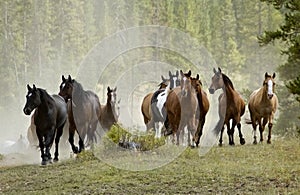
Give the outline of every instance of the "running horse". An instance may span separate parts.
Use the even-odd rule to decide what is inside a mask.
[[[28,91],[26,97],[26,103],[23,109],[23,111],[26,115],[30,115],[33,110],[35,110],[33,116],[34,124],[36,127],[36,134],[38,138],[42,161],[41,164],[46,165],[47,163],[51,163],[51,155],[50,150],[55,138],[55,146],[54,161],[58,161],[59,154],[58,149],[60,138],[63,132],[63,128],[67,118],[67,106],[63,98],[57,95],[50,96],[45,89],[37,88],[34,84],[32,88],[28,85],[27,86]]]
[[[67,79],[62,75],[62,82],[60,86],[60,90],[59,94],[64,98],[67,103],[68,100],[68,108],[69,130],[69,142],[71,146],[74,153],[80,153],[85,148],[84,141],[87,135],[87,141],[92,143],[97,141],[96,136],[96,130],[98,121],[98,117],[100,113],[100,104],[98,96],[94,92],[90,91],[85,91],[80,83],[73,79],[69,75]],[[79,136],[79,148],[74,145],[74,136],[76,130]]]
[[[273,123],[273,118],[278,106],[278,99],[275,93],[274,92],[274,86],[275,84],[274,79],[276,75],[275,76],[275,72],[271,77],[266,71],[265,75],[265,79],[262,87],[254,91],[250,96],[248,107],[250,112],[251,122],[247,122],[248,124],[252,124],[252,125],[254,132],[254,140],[253,144],[257,144],[256,135],[256,130],[257,124],[259,125],[260,135],[260,142],[263,142],[263,134],[265,127],[265,126],[268,122],[268,128],[269,130],[267,143],[270,144],[271,142],[271,134]]]
[[[159,89],[154,93],[152,92],[146,95],[143,100],[142,102],[141,109],[146,127],[147,130],[154,128],[154,121],[152,117],[151,102],[153,98],[153,96],[156,92],[156,96],[160,93],[158,91],[163,91],[170,83],[170,89],[175,88],[173,87],[179,86],[180,82],[179,77],[179,73],[180,72],[176,71],[176,74],[172,74],[170,70],[169,73],[169,79],[167,79],[162,76],[161,75],[162,81],[159,85]]]
[[[99,117],[100,124],[104,131],[108,131],[111,127],[114,124],[118,122],[119,114],[119,103],[117,100],[117,92],[116,94],[117,87],[116,87],[113,89],[112,90],[109,86],[107,89],[107,101],[105,105],[101,105],[101,108],[100,113],[98,117]]]
[[[209,101],[206,93],[202,88],[202,83],[199,79],[199,74],[197,74],[196,78],[191,77],[191,83],[195,90],[197,95],[198,103],[198,107],[199,111],[197,112],[198,116],[196,116],[196,119],[198,119],[198,125],[193,139],[194,139],[196,146],[197,147],[198,147],[200,140],[201,137],[203,133],[203,128],[205,123],[206,117],[206,115],[209,109]]]
[[[198,108],[198,103],[197,96],[195,90],[192,86],[191,75],[191,71],[184,73],[180,70],[181,79],[180,86],[173,89],[169,93],[166,100],[165,107],[167,114],[167,118],[165,123],[168,123],[167,129],[165,133],[165,136],[172,134],[174,139],[175,135],[177,139],[176,144],[179,145],[179,139],[181,131],[183,131],[186,126],[188,130],[188,145],[191,145],[190,140],[190,134],[192,134],[194,142],[194,135],[196,128],[196,117],[198,114],[199,109]]]
[[[221,133],[219,141],[219,145],[222,146],[222,138],[225,124],[227,127],[227,132],[229,139],[229,145],[234,145],[234,129],[236,125],[239,132],[240,144],[243,145],[245,144],[245,140],[243,137],[241,130],[241,118],[245,111],[245,105],[244,101],[239,94],[234,88],[233,84],[229,77],[223,73],[219,67],[217,72],[215,68],[213,69],[214,75],[212,78],[212,83],[208,91],[212,94],[218,89],[222,89],[223,93],[219,97],[219,120],[214,130],[214,134],[218,135],[221,130]],[[230,120],[232,120],[232,125],[230,129]]]

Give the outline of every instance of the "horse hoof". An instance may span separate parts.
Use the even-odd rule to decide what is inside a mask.
[[[219,143],[219,147],[222,147],[224,145],[221,143]]]
[[[254,145],[257,145],[257,141],[255,139],[253,142]]]
[[[243,138],[241,139],[240,140],[240,144],[243,145],[245,144],[245,139]]]
[[[53,162],[58,162],[59,160],[56,156],[53,160]]]
[[[46,160],[42,160],[41,165],[45,166],[46,164],[47,166],[47,161]]]
[[[271,144],[271,141],[269,140],[268,139],[267,144]]]

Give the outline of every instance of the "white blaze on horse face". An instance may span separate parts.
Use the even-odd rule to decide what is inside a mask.
[[[64,89],[65,85],[65,83],[62,84],[62,89]]]
[[[28,97],[31,97],[32,95],[32,93],[30,93],[29,92]]]
[[[114,103],[115,101],[114,92],[112,92],[110,93],[111,97],[111,103]]]
[[[267,83],[268,85],[268,95],[272,96],[273,94],[273,82],[270,78],[270,81],[269,79]]]

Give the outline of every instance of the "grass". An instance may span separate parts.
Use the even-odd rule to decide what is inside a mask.
[[[198,149],[187,149],[180,156],[170,163],[162,167],[153,170],[145,171],[130,171],[118,169],[110,166],[106,164],[94,157],[93,153],[86,151],[74,158],[57,163],[45,166],[35,165],[27,165],[12,167],[0,167],[0,173],[1,177],[0,184],[0,193],[9,194],[111,194],[300,194],[300,143],[298,139],[294,138],[292,139],[280,139],[276,140],[270,145],[265,143],[256,145],[248,145],[231,147],[226,145],[222,147],[215,146],[204,156],[198,156]]]

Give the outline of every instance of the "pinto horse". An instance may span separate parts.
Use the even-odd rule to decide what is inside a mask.
[[[241,118],[245,111],[245,105],[244,101],[236,90],[235,90],[231,80],[230,80],[228,76],[221,72],[221,68],[218,68],[218,72],[214,67],[214,75],[212,78],[212,83],[208,91],[212,94],[218,89],[222,89],[223,93],[219,97],[219,120],[214,130],[214,131],[217,136],[221,130],[221,133],[219,141],[219,145],[222,146],[222,139],[224,128],[225,123],[227,127],[227,132],[229,139],[229,145],[234,145],[234,129],[236,125],[239,132],[240,144],[243,145],[245,144],[245,140],[243,137],[241,130]],[[230,121],[232,118],[232,125],[230,129]]]
[[[179,75],[179,71],[176,71],[176,75],[172,75],[170,71],[169,72],[169,83],[165,88],[157,90],[153,95],[151,99],[151,105],[152,119],[151,119],[154,123],[155,134],[155,138],[160,138],[161,136],[161,131],[163,127],[166,120],[167,114],[164,105],[166,101],[169,91],[175,87],[179,86],[180,84]],[[166,128],[168,124],[166,122]]]
[[[165,104],[165,108],[167,112],[167,117],[166,121],[168,124],[168,128],[166,132],[165,131],[165,136],[172,134],[174,138],[176,133],[177,140],[176,144],[179,145],[179,139],[181,131],[183,131],[186,126],[188,130],[188,145],[191,145],[190,140],[190,134],[194,135],[196,127],[196,119],[197,111],[199,111],[198,106],[198,102],[196,93],[191,83],[191,71],[184,73],[180,70],[181,79],[180,86],[175,88],[170,91]]]
[[[143,116],[145,125],[146,125],[147,130],[148,130],[154,127],[154,121],[150,119],[152,119],[152,117],[151,102],[153,98],[154,93],[151,92],[145,96],[142,102],[141,109]],[[170,89],[174,88],[174,86],[178,86],[180,82],[178,78],[179,74],[178,70],[174,76],[169,70],[169,79],[166,79],[162,76],[161,75],[162,81],[159,85],[159,87],[158,91],[161,90],[165,89],[168,85],[170,82]],[[155,94],[158,95],[158,94],[159,93]]]
[[[256,130],[257,124],[259,125],[260,135],[260,142],[264,141],[263,140],[263,132],[265,128],[265,126],[268,122],[268,126],[269,130],[267,143],[271,144],[271,132],[273,124],[273,118],[278,106],[278,99],[275,93],[274,92],[274,86],[275,84],[274,79],[276,75],[275,76],[275,72],[271,77],[266,71],[265,75],[265,79],[262,87],[254,91],[250,96],[248,107],[250,112],[251,122],[247,122],[248,124],[252,124],[252,125],[254,132],[254,144],[257,144],[256,135]]]
[[[105,105],[101,105],[101,111],[100,109],[99,119],[101,126],[102,127],[104,131],[106,131],[110,129],[112,125],[118,122],[119,114],[119,105],[118,107],[119,102],[117,100],[117,94],[116,92],[117,88],[111,89],[109,86],[107,89],[107,102]]]
[[[202,83],[199,79],[199,75],[197,74],[196,78],[191,78],[191,81],[192,85],[196,91],[198,102],[198,107],[199,111],[197,112],[198,114],[198,116],[196,116],[196,119],[198,119],[198,124],[197,129],[193,138],[197,147],[198,147],[200,140],[201,137],[203,133],[203,128],[205,123],[206,117],[206,115],[209,109],[209,101],[206,92],[202,90]]]
[[[33,115],[34,123],[36,127],[36,134],[38,138],[42,161],[41,164],[45,165],[49,162],[51,162],[51,155],[50,150],[55,138],[55,154],[54,161],[58,161],[59,152],[58,151],[58,147],[60,138],[63,132],[63,128],[67,118],[67,107],[65,102],[63,98],[57,95],[50,96],[44,89],[38,88],[34,85],[32,89],[28,84],[27,86],[28,92],[27,91],[26,100],[27,98],[23,111],[26,115],[30,115],[33,110],[35,110]]]
[[[63,75],[62,78],[62,82],[60,86],[60,90],[59,94],[68,102],[68,108],[69,130],[69,142],[71,146],[74,153],[80,153],[84,148],[84,141],[87,134],[88,141],[93,143],[95,141],[96,143],[96,130],[98,121],[98,117],[100,113],[100,104],[98,96],[94,92],[90,91],[85,91],[80,83],[73,79],[69,75],[67,80]],[[74,139],[75,129],[79,136],[79,149],[74,144]]]

